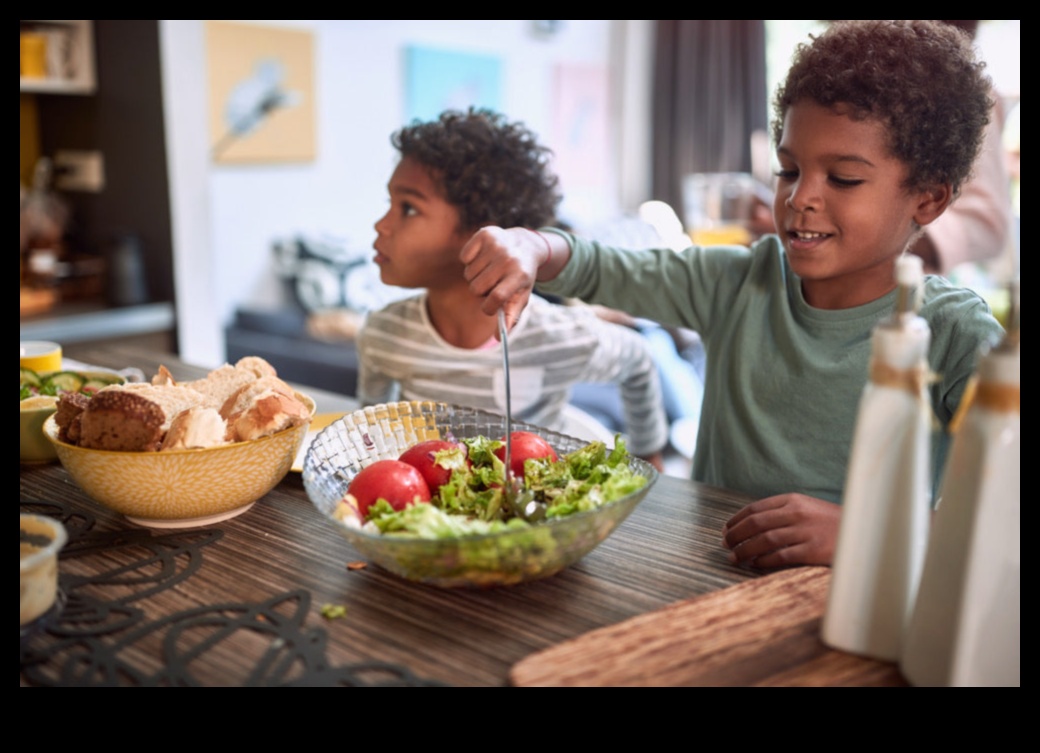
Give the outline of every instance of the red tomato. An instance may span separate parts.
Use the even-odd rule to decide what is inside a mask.
[[[465,446],[445,440],[427,440],[414,445],[406,450],[399,456],[399,460],[413,466],[418,469],[427,483],[431,492],[435,494],[444,483],[448,482],[454,469],[467,467],[469,463]],[[437,453],[442,453],[440,462],[437,461]]]
[[[362,469],[351,482],[347,492],[356,499],[359,513],[363,518],[367,517],[368,509],[380,499],[384,499],[396,510],[400,510],[418,501],[429,501],[431,497],[430,489],[421,473],[413,466],[398,460],[387,459],[377,461]]]
[[[558,458],[557,454],[549,443],[538,435],[531,432],[521,431],[516,431],[511,433],[511,470],[513,475],[518,478],[524,478],[524,461],[529,458],[548,458],[555,462]],[[504,445],[495,451],[495,455],[504,462],[505,458],[505,436],[500,440]]]

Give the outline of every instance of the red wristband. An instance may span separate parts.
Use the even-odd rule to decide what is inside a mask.
[[[536,231],[526,228],[524,229],[541,239],[546,246],[548,254],[542,265],[543,266],[547,264],[551,261],[553,253],[552,251],[551,244],[547,238],[542,234]]]

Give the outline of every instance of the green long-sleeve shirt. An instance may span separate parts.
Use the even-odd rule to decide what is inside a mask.
[[[841,498],[860,397],[867,379],[872,330],[894,309],[895,291],[865,305],[843,310],[819,310],[807,304],[777,236],[767,236],[750,247],[692,247],[679,254],[669,249],[625,251],[564,234],[571,241],[572,258],[558,277],[538,289],[622,309],[634,315],[699,331],[708,356],[704,400],[693,466],[693,479],[762,497],[797,491],[838,503]],[[972,291],[953,286],[942,277],[927,276],[919,314],[931,325],[930,367],[939,377],[929,390],[938,421],[945,426],[956,411],[981,349],[997,341],[1003,331],[983,299]],[[946,435],[937,432],[933,445],[935,479],[942,473],[947,446]]]

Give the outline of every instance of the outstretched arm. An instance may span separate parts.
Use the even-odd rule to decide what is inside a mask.
[[[624,427],[628,437],[628,448],[633,454],[646,460],[660,471],[664,470],[662,451],[668,440],[668,422],[661,391],[659,374],[649,345],[642,334],[632,329],[603,321],[598,317],[589,317],[585,311],[581,316],[598,344],[588,358],[583,370],[581,381],[613,383],[619,387],[624,416]]]
[[[760,568],[771,568],[796,565],[830,565],[833,561],[841,513],[840,505],[802,494],[790,493],[761,499],[745,507],[727,521],[723,529],[723,544],[731,550],[730,558],[733,563],[743,563]]]
[[[551,280],[557,276],[570,259],[570,247],[566,239],[554,233],[543,233],[523,228],[504,229],[492,225],[477,231],[460,252],[460,259],[465,265],[464,275],[473,294],[485,298],[482,309],[488,315],[496,314],[500,308],[505,310],[508,327],[512,328],[527,303],[535,282]]]

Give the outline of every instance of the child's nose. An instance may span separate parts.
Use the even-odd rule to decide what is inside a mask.
[[[812,182],[803,178],[798,180],[792,188],[786,202],[787,206],[797,212],[811,211],[819,210],[821,202],[819,192]]]
[[[387,219],[389,215],[389,211],[376,221],[374,228],[378,234],[386,234],[387,223]]]

